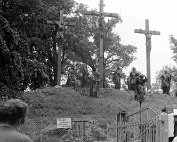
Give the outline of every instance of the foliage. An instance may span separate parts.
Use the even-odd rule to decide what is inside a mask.
[[[104,66],[106,74],[105,73],[106,78],[108,77],[110,81],[110,79],[113,71],[115,71],[118,66],[122,68],[129,66],[129,64],[135,59],[134,52],[135,54],[137,48],[131,45],[123,45],[120,43],[121,39],[118,34],[114,33],[113,31],[117,24],[121,22],[122,22],[122,20],[120,16],[117,18],[112,18],[107,21],[103,20],[103,27],[104,39],[103,45],[104,55]],[[99,48],[99,17],[91,15],[84,15],[84,11],[88,9],[82,5],[82,4],[78,6],[75,17],[76,18],[78,17],[79,21],[78,19],[77,25],[80,27],[76,27],[75,34],[77,34],[83,32],[81,38],[79,35],[79,39],[82,39],[84,35],[84,33],[87,39],[83,39],[84,42],[85,43],[87,43],[87,45],[85,44],[86,48],[84,47],[88,52],[91,57],[87,58],[84,56],[80,59],[82,59],[85,64],[89,65],[92,69],[96,70],[98,68]],[[77,47],[80,52],[79,55],[82,55],[83,50],[82,49],[81,51],[79,47]],[[88,62],[84,62],[85,60]],[[83,29],[81,30],[78,29]]]
[[[52,41],[50,38],[53,35],[51,33],[55,31],[55,28],[49,26],[45,23],[45,19],[49,18],[50,19],[51,17],[55,19],[57,15],[50,13],[57,7],[63,8],[60,6],[65,6],[65,9],[69,10],[73,6],[73,1],[49,1],[31,0],[27,1],[23,0],[11,0],[7,1],[3,1],[1,6],[2,12],[3,10],[2,16],[5,17],[11,28],[17,32],[19,37],[19,43],[22,44],[17,46],[21,46],[20,53],[22,60],[22,64],[18,64],[23,70],[24,77],[21,81],[21,89],[23,90],[27,88],[28,85],[33,86],[32,89],[36,89],[37,88],[42,87],[42,83],[35,85],[37,79],[42,79],[42,74],[48,75],[53,76],[52,72],[50,75],[49,73],[53,71],[56,66],[56,55],[57,57],[56,47],[54,50],[52,46],[51,47]],[[34,78],[36,70],[40,74]]]
[[[162,66],[164,67],[160,70],[156,72],[156,80],[155,78],[156,81],[153,85],[153,89],[155,90],[156,89],[160,89],[161,87],[161,82],[160,77],[163,73],[164,75],[164,71],[167,70],[168,73],[172,75],[171,88],[172,91],[176,86],[175,85],[177,81],[177,68],[173,66],[174,67],[169,67],[167,64],[166,66]]]
[[[170,39],[171,49],[173,51],[173,55],[172,59],[177,63],[177,40],[174,35],[170,35]]]
[[[54,85],[56,84],[57,74],[57,52],[58,48],[62,48],[61,65],[62,74],[66,75],[69,69],[73,67],[77,70],[81,70],[79,66],[74,66],[77,64],[84,64],[89,67],[94,71],[98,68],[99,34],[99,18],[95,16],[86,16],[82,13],[88,8],[82,4],[78,4],[71,0],[18,0],[3,0],[0,4],[0,74],[1,86],[5,86],[16,91],[24,91],[28,86],[32,89],[40,88],[47,84]],[[113,29],[115,28],[116,24],[122,21],[120,17],[116,19],[111,19],[107,21],[103,21],[104,39],[104,51],[105,55],[104,61],[106,72],[108,77],[117,66],[125,67],[129,65],[135,58],[133,54],[136,52],[136,47],[129,45],[122,45],[120,42],[120,38],[118,34],[113,33]],[[59,13],[62,8],[65,14],[63,19],[68,22],[77,22],[76,26],[71,27],[67,25],[63,30],[64,37],[62,40],[55,37],[58,31],[58,26],[53,26],[46,23],[46,20],[59,21]]]
[[[160,78],[160,77],[164,72],[164,70],[167,70],[172,76],[172,88],[175,87],[175,82],[177,82],[177,68],[175,67],[169,67],[167,64],[166,66],[162,66],[164,67],[156,73],[156,83],[154,84],[154,88],[160,88],[160,86],[161,82],[159,78]],[[170,47],[173,53],[173,55],[172,59],[177,63],[177,40],[174,35],[170,35],[169,40],[170,38],[170,45],[171,45]]]
[[[172,58],[175,62],[176,64],[177,62],[177,40],[174,35],[170,35],[170,41],[171,47],[170,45],[172,52],[173,50],[173,57]],[[177,68],[175,67],[174,67],[171,69],[172,73],[172,80],[174,81],[174,85],[177,81]]]
[[[6,86],[14,90],[19,90],[20,88],[20,82],[23,78],[24,74],[23,75],[23,70],[21,65],[22,63],[22,57],[20,53],[20,48],[21,43],[19,40],[19,36],[17,32],[11,28],[7,20],[1,15],[0,16],[0,45],[0,75],[1,83],[0,87]]]

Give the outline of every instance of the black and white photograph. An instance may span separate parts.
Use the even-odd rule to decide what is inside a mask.
[[[0,142],[177,142],[177,22],[176,18],[177,12],[177,0],[60,0],[0,0]]]

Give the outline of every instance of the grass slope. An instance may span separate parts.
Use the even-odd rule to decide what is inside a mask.
[[[112,123],[115,123],[116,116],[120,110],[126,110],[129,114],[135,110],[139,109],[139,102],[134,100],[134,96],[132,92],[121,91],[113,89],[102,89],[99,94],[99,98],[93,98],[86,96],[81,95],[80,93],[76,91],[71,88],[58,88],[52,87],[24,93],[29,98],[30,102],[30,118],[47,117],[75,117],[91,119],[95,119]],[[162,94],[152,94],[146,96],[145,103],[144,101],[141,107],[150,106],[160,112],[161,108],[167,106],[169,110],[177,106],[177,99],[171,96],[166,95]]]

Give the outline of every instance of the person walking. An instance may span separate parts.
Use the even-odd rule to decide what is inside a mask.
[[[24,124],[25,123],[25,119],[28,111],[28,105],[24,102],[18,99],[11,99],[1,103],[0,106],[0,142],[33,142],[33,141],[29,136],[22,134],[21,133],[17,131],[20,125]]]

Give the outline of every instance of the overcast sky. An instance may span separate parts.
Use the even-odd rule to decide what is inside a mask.
[[[155,82],[155,75],[156,71],[161,70],[163,66],[167,65],[170,66],[174,66],[175,64],[171,58],[173,55],[171,49],[170,51],[170,46],[169,35],[174,34],[177,38],[177,0],[104,0],[105,7],[103,11],[113,13],[117,13],[122,17],[123,22],[117,25],[114,32],[120,35],[122,44],[130,44],[138,48],[136,55],[137,59],[125,70],[124,70],[127,75],[130,71],[133,66],[139,71],[146,75],[146,54],[145,39],[145,35],[141,34],[134,33],[134,29],[145,29],[145,19],[149,19],[149,29],[152,30],[160,31],[161,35],[153,35],[151,39],[152,46],[151,53],[151,83]],[[75,0],[76,2],[81,3],[88,5],[89,9],[95,9],[95,8],[99,10],[99,6],[100,0]]]

